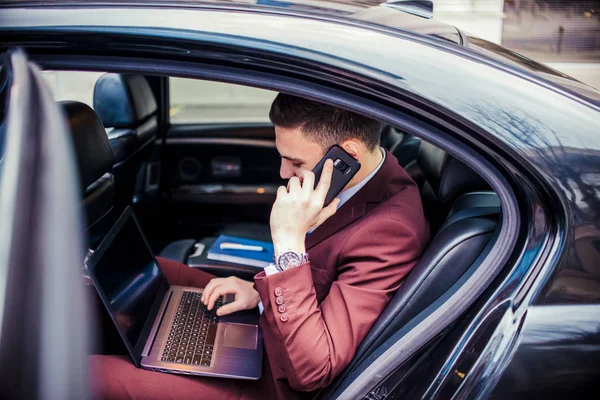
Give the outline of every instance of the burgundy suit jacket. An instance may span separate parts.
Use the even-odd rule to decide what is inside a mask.
[[[282,399],[311,398],[316,390],[326,387],[351,361],[358,347],[405,277],[418,261],[429,239],[428,225],[424,216],[418,187],[389,151],[382,166],[372,179],[351,198],[328,220],[307,236],[306,246],[311,262],[267,277],[263,271],[255,276],[255,287],[260,295],[264,308],[260,321],[268,363],[265,379],[271,379],[269,392],[275,391],[277,397]]]

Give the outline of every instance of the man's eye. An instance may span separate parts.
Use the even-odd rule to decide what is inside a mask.
[[[301,164],[299,164],[295,163],[294,162],[293,167],[298,168],[299,168],[303,165]]]

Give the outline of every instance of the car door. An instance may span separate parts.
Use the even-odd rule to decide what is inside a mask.
[[[37,67],[28,61],[25,53],[19,49],[3,54],[0,111],[0,134],[4,139],[4,156],[0,158],[0,398],[54,399],[87,398],[87,367],[86,358],[90,331],[85,314],[87,308],[81,276],[85,246],[81,236],[82,220],[78,196],[78,182],[72,146],[62,113],[43,82]]]
[[[176,231],[185,236],[199,237],[211,234],[230,223],[267,223],[271,207],[278,187],[284,181],[279,177],[280,157],[275,146],[274,129],[268,118],[270,106],[277,92],[230,84],[178,78],[169,78],[170,122],[165,142],[165,154],[164,163],[168,203],[169,220],[178,224]]]

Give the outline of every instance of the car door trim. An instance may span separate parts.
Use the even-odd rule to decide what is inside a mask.
[[[246,146],[268,148],[276,148],[274,141],[257,139],[224,138],[211,137],[201,138],[182,138],[166,137],[166,145],[204,144],[211,145],[217,144],[220,145],[229,145]],[[162,142],[160,140],[155,143],[158,145]]]

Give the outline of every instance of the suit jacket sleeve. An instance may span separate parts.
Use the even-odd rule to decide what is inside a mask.
[[[423,243],[419,243],[417,235],[401,222],[387,218],[375,220],[350,237],[341,248],[337,270],[339,274],[322,303],[318,304],[312,276],[310,263],[276,274],[267,276],[262,272],[255,277],[255,288],[259,293],[264,306],[264,312],[261,318],[266,318],[266,323],[261,323],[261,328],[270,330],[269,334],[264,336],[276,340],[264,340],[268,356],[277,355],[279,364],[285,369],[289,384],[294,390],[311,391],[327,386],[350,362],[360,344],[399,286],[402,280],[420,257]],[[287,315],[283,317],[276,297],[281,297]]]

